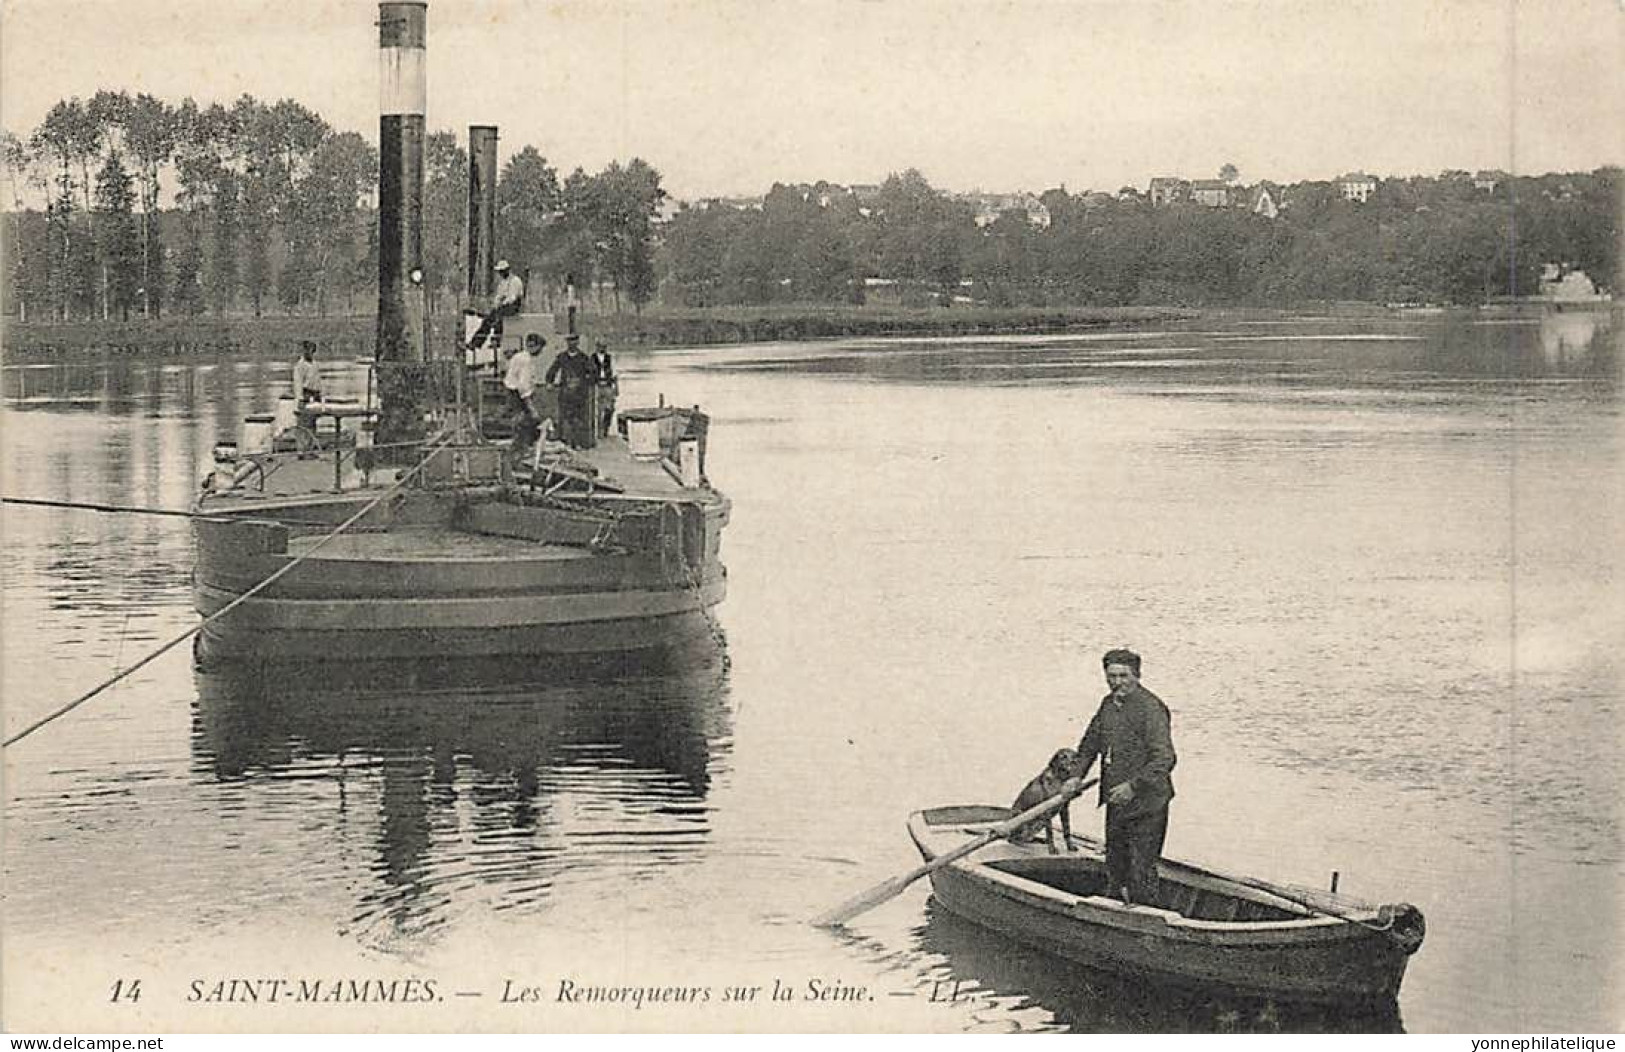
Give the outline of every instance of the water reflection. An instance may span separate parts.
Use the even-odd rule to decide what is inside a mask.
[[[1612,327],[1612,314],[1605,311],[1581,310],[1553,310],[1543,315],[1540,321],[1539,337],[1542,354],[1550,367],[1560,371],[1568,371],[1578,367],[1586,369],[1599,343],[1608,347],[1607,340],[1598,341],[1599,335],[1606,335]]]
[[[555,884],[587,880],[604,867],[625,881],[629,865],[642,869],[699,862],[711,830],[707,794],[729,750],[728,674],[721,651],[688,650],[630,662],[513,663],[436,662],[307,667],[229,667],[197,671],[192,741],[194,773],[233,790],[223,808],[275,818],[275,812],[326,813],[342,840],[334,857],[315,860],[316,874],[349,881],[363,873],[348,930],[381,941],[433,931],[447,922],[453,902],[485,897],[493,910],[545,910]]]
[[[290,383],[290,363],[270,360],[235,361],[229,358],[201,359],[184,364],[160,364],[127,359],[86,358],[63,362],[8,366],[0,371],[0,392],[9,411],[85,412],[110,417],[150,416],[184,416],[190,419],[213,418],[219,435],[235,435],[244,414],[269,411]],[[366,369],[360,362],[335,359],[324,362],[324,382],[344,397],[361,399],[366,391]]]
[[[926,923],[914,931],[922,949],[942,959],[930,978],[941,996],[950,996],[956,983],[961,994],[984,1000],[999,1018],[1039,1009],[1056,1025],[1073,1032],[1274,1032],[1393,1033],[1403,1031],[1396,1003],[1358,1009],[1278,1003],[1268,999],[1158,983],[1095,970],[1067,960],[1036,952],[951,914],[933,900],[928,905]]]
[[[718,362],[711,368],[840,376],[905,383],[1113,383],[1140,380],[1169,385],[1248,384],[1406,387],[1421,379],[1445,382],[1616,379],[1619,347],[1612,313],[1605,311],[1525,311],[1501,317],[1466,310],[1424,320],[1369,317],[1293,320],[1300,331],[1282,334],[1263,318],[1218,331],[1203,331],[1204,321],[1153,332],[1036,336],[1014,343],[983,337],[933,340],[848,341],[832,349],[810,354],[798,349],[770,356],[755,355]]]

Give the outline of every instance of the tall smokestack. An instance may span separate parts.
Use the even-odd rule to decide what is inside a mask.
[[[493,291],[498,135],[496,126],[473,125],[469,127],[468,250],[467,293],[483,310]]]
[[[388,0],[379,4],[380,56],[379,298],[377,316],[377,358],[382,362],[421,362],[424,358],[424,299],[422,264],[422,229],[426,95],[426,0]],[[384,403],[379,438],[383,443],[409,439],[418,415],[411,396],[420,384],[392,382],[387,374],[380,378]]]

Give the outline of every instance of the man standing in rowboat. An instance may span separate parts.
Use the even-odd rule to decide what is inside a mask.
[[[1105,862],[1112,891],[1127,902],[1158,906],[1157,867],[1166,833],[1170,800],[1175,795],[1170,774],[1176,762],[1167,705],[1139,683],[1141,657],[1128,649],[1112,649],[1103,656],[1104,674],[1110,689],[1077,746],[1078,778],[1084,778],[1098,755],[1102,761],[1098,801],[1106,806]]]

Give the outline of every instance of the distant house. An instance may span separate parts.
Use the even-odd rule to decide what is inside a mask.
[[[1171,205],[1187,200],[1189,185],[1185,180],[1173,177],[1154,177],[1149,181],[1148,196],[1153,206]]]
[[[1473,183],[1476,189],[1489,193],[1493,193],[1497,186],[1507,178],[1507,173],[1493,170],[1481,170],[1473,175]]]
[[[1379,182],[1375,178],[1362,172],[1355,172],[1340,176],[1336,182],[1337,189],[1343,199],[1365,203],[1376,190]]]
[[[687,207],[687,203],[668,196],[661,200],[652,221],[656,225],[664,225],[670,223],[680,211]]]
[[[1563,264],[1547,263],[1543,265],[1539,288],[1539,297],[1559,303],[1589,303],[1606,301],[1610,298],[1608,294],[1600,291],[1590,277],[1583,270],[1573,269]]]
[[[878,210],[877,206],[881,191],[881,187],[876,184],[852,184],[847,187],[848,193],[859,203],[858,211],[861,216],[868,217],[874,214]]]
[[[1053,221],[1049,210],[1034,194],[1026,193],[993,194],[973,192],[959,195],[960,199],[971,205],[974,211],[974,222],[980,228],[985,228],[993,224],[1003,215],[1010,212],[1023,213],[1029,225],[1039,229],[1047,229]]]
[[[960,193],[956,197],[969,205],[973,219],[979,228],[985,229],[998,222],[999,218],[1010,211],[1018,211],[1027,218],[1027,225],[1040,229],[1050,229],[1050,210],[1031,193],[983,193],[979,192]]]
[[[752,210],[759,211],[763,209],[764,202],[762,197],[714,197],[701,200],[698,206],[702,209],[725,208],[737,211]]]
[[[1192,202],[1208,207],[1228,207],[1231,202],[1232,187],[1227,181],[1216,180],[1196,180],[1189,184],[1188,196]]]
[[[1280,205],[1270,185],[1261,183],[1253,189],[1249,196],[1250,204],[1250,211],[1254,214],[1270,219],[1276,219],[1280,213]]]

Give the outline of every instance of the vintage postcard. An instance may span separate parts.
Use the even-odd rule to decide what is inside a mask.
[[[0,13],[3,210],[3,1025],[10,1034],[682,1032],[1605,1033],[1621,1027],[1621,969],[1621,228],[1625,12],[1614,0],[1363,0],[1354,4],[1069,0],[11,0]]]

